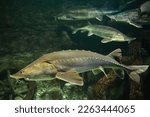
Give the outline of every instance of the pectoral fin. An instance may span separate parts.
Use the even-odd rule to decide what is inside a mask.
[[[94,33],[90,32],[89,31],[88,36],[92,36],[93,34]]]
[[[64,81],[69,82],[71,84],[80,85],[78,86],[83,86],[83,78],[81,77],[80,76],[73,68],[72,70],[70,70],[66,72],[59,72],[56,74],[56,78],[57,78]]]
[[[105,38],[106,39],[102,39],[101,42],[102,43],[107,43],[113,41],[111,39]]]
[[[102,18],[96,17],[96,20],[101,21],[102,21]]]

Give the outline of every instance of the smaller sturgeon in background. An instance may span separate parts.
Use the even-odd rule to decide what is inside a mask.
[[[123,3],[119,6],[119,11],[117,12],[122,12],[128,10],[134,9],[140,6],[138,5],[141,5],[142,1],[136,0],[128,0],[128,2],[123,1],[125,2]]]
[[[101,71],[107,76],[107,75],[104,70],[106,68],[119,69],[127,71],[131,79],[139,83],[140,82],[140,78],[139,74],[145,72],[148,68],[150,66],[146,65],[142,65],[126,66],[117,62],[113,57],[118,57],[119,59],[122,55],[121,54],[121,49],[116,49],[108,55],[104,55],[89,51],[81,50],[72,50],[60,51],[51,53],[44,55],[27,66],[16,73],[12,75],[9,76],[16,79],[20,79],[23,78],[26,80],[35,80],[36,82],[36,77],[43,76],[43,75],[52,76],[56,78],[76,85],[83,86],[84,82],[83,83],[83,78],[78,74],[84,72],[91,71],[95,74],[99,73],[98,70]]]
[[[119,13],[112,15],[105,15],[107,16],[112,20],[119,22],[124,22],[129,24],[133,26],[138,28],[142,28],[142,25],[138,24],[135,22],[133,21],[139,18],[139,9],[133,9],[131,10],[130,10]]]
[[[64,21],[74,21],[85,20],[96,19],[100,21],[104,20],[103,19],[103,15],[110,14],[117,12],[117,10],[108,10],[104,9],[106,10],[93,8],[85,7],[79,7],[81,8],[71,9],[66,12],[59,14],[56,18],[56,19]]]
[[[150,0],[148,1],[147,1],[140,6],[140,15],[144,15],[145,14],[150,15]]]
[[[93,25],[89,24],[89,25],[79,28],[75,29],[72,34],[74,34],[79,31],[84,32],[88,32],[88,36],[95,35],[100,37],[104,39],[101,40],[102,43],[106,43],[114,41],[119,42],[123,42],[128,41],[128,43],[129,43],[134,40],[137,38],[135,38],[129,37],[122,33],[118,30],[114,28],[108,26],[98,25]]]

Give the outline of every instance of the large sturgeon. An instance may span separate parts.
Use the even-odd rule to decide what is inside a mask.
[[[131,79],[137,82],[140,82],[140,79],[139,74],[145,72],[149,66],[147,65],[142,65],[126,66],[122,64],[121,64],[114,59],[114,57],[121,57],[121,49],[116,49],[108,55],[104,55],[89,51],[81,50],[72,50],[60,51],[51,53],[44,55],[27,66],[15,74],[11,75],[12,78],[19,79],[23,78],[28,79],[32,78],[36,80],[36,77],[42,75],[46,75],[53,76],[58,79],[68,82],[72,84],[78,85],[82,86],[84,84],[83,82],[83,78],[78,74],[88,71],[93,71],[94,74],[97,70],[104,72],[105,75],[107,76],[104,70],[105,68],[120,69],[127,71]]]

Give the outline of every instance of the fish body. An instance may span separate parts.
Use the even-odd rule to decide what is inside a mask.
[[[83,8],[79,9],[69,10],[67,12],[60,14],[59,15],[57,18],[58,20],[73,21],[84,20],[95,19],[96,18],[100,20],[101,22],[102,20],[102,16],[100,12],[99,14],[99,11],[97,9],[93,8],[85,9],[87,8]]]
[[[108,26],[98,25],[93,25],[89,24],[89,25],[79,28],[75,29],[73,32],[74,35],[77,31],[86,32],[88,32],[88,36],[95,35],[100,37],[104,39],[101,40],[102,43],[106,43],[114,41],[119,42],[129,41],[127,42],[129,43],[133,40],[135,40],[135,38],[129,37],[122,33],[118,30],[114,28]]]
[[[58,79],[68,82],[72,84],[83,86],[83,78],[78,74],[80,73],[88,71],[92,71],[99,70],[101,71],[107,76],[105,73],[104,69],[107,68],[117,69],[121,69],[125,70],[129,72],[129,75],[134,81],[139,82],[139,75],[137,74],[144,72],[148,67],[148,65],[138,66],[126,66],[117,62],[113,57],[121,57],[121,51],[120,49],[116,49],[108,55],[104,55],[89,51],[81,50],[72,50],[60,51],[51,53],[44,55],[27,66],[16,73],[12,75],[9,76],[16,79],[20,79],[22,78],[26,79],[35,78],[35,82],[36,80],[36,76],[42,75],[46,75],[53,76]]]
[[[81,7],[82,8],[78,8],[69,10],[66,12],[59,14],[57,17],[58,20],[69,21],[74,21],[85,20],[96,19],[100,21],[104,20],[103,19],[103,15],[108,14],[114,13],[118,11],[116,10],[103,10],[101,9],[99,10],[95,8],[91,8]]]
[[[139,18],[139,9],[133,9],[131,10],[130,10],[119,13],[112,15],[107,15],[109,18],[118,22],[124,22],[129,24],[133,26],[138,28],[142,28],[143,27],[139,24],[138,24],[135,22],[133,21]]]

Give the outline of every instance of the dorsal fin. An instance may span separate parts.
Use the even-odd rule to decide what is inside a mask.
[[[122,58],[122,52],[120,48],[117,49],[108,54],[107,56],[108,56],[112,58],[116,58],[115,57],[119,59],[120,61]]]

